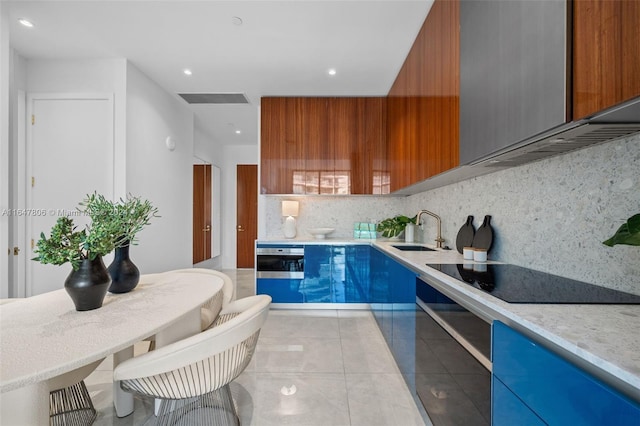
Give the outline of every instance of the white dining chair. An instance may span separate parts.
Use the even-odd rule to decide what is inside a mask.
[[[120,381],[122,389],[162,400],[157,420],[157,425],[184,424],[196,425],[215,424],[239,424],[239,418],[229,387],[230,382],[243,372],[253,356],[260,331],[267,317],[272,297],[265,295],[256,295],[231,302],[221,312],[219,317],[227,319],[198,334],[123,362],[114,369],[114,380]]]
[[[84,381],[98,366],[103,361],[102,359],[76,369],[72,371],[48,380],[47,385],[49,392],[50,426],[80,426],[91,425],[95,420],[97,414],[90,396]]]
[[[229,276],[219,271],[201,268],[187,268],[185,269],[173,270],[161,273],[151,274],[147,274],[143,277],[146,282],[153,282],[159,280],[176,273],[188,273],[199,274],[205,276],[212,276],[221,278],[223,281],[222,291],[202,305],[201,310],[201,330],[207,329],[217,317],[220,309],[235,299],[235,285]],[[144,341],[150,341],[148,351],[155,350],[155,336],[151,336]]]
[[[213,276],[217,276],[223,279],[223,307],[236,299],[236,289],[235,285],[230,277],[226,274],[220,271],[216,270],[201,268],[187,268],[170,272],[182,272],[195,273],[209,275]]]
[[[236,295],[235,286],[233,282],[229,276],[219,271],[215,270],[200,268],[189,268],[173,271],[170,272],[201,274],[202,275],[220,277],[223,281],[223,286],[221,294],[222,299],[221,303],[222,309],[231,302],[235,300]],[[204,304],[201,310],[201,324],[202,330],[204,330],[211,326],[216,318],[220,309],[217,300],[213,299]]]

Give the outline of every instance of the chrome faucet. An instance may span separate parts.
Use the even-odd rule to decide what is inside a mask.
[[[422,214],[426,214],[435,218],[437,222],[437,236],[435,240],[437,248],[442,248],[442,244],[445,240],[441,237],[441,218],[434,213],[427,210],[420,210],[416,217],[416,225],[420,226],[420,221]]]

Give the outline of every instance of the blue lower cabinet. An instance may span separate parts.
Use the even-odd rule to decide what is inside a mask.
[[[500,381],[494,376],[492,379],[492,410],[492,426],[511,426],[515,425],[522,426],[541,426],[546,424]]]
[[[492,355],[494,384],[497,379],[526,406],[547,424],[570,425],[599,425],[636,426],[640,425],[640,405],[614,390],[599,380],[529,338],[498,321],[494,321],[492,328]],[[493,425],[519,424],[519,418],[512,419],[501,417],[501,422]],[[499,414],[501,401],[494,395],[492,402],[492,409]]]
[[[305,277],[300,290],[305,296],[305,302],[322,303],[368,303],[370,282],[369,269],[370,265],[369,246],[365,245],[305,245]]]
[[[401,372],[406,379],[414,380],[412,375],[415,371],[415,336],[416,282],[417,274],[377,249],[370,247],[370,283],[369,294],[371,309],[386,342],[392,353]]]
[[[305,302],[303,293],[300,290],[302,279],[262,279],[260,277],[257,281],[256,293],[271,295],[273,303],[301,303]]]
[[[342,301],[344,303],[369,303],[370,286],[371,282],[370,277],[370,247],[367,245],[350,245],[345,247],[344,284],[343,299],[337,297],[337,291],[335,296],[336,302]]]
[[[329,245],[305,245],[305,277],[299,290],[304,294],[305,303],[332,303],[332,278],[331,267],[333,252],[333,246]]]
[[[381,308],[383,306],[377,306],[391,302],[391,289],[389,283],[389,276],[388,265],[391,259],[383,253],[372,247],[370,247],[370,290],[369,297],[370,303],[375,304],[376,307]]]
[[[371,266],[370,271],[370,278],[371,282],[370,293],[370,299],[371,303],[394,304],[400,303],[404,304],[407,303],[414,304],[416,299],[416,280],[417,274],[393,259],[383,253],[372,247],[370,261]]]
[[[395,260],[391,259],[389,263],[389,273],[391,292],[391,300],[393,303],[408,304],[415,304],[416,298],[416,282],[417,274],[405,267]]]

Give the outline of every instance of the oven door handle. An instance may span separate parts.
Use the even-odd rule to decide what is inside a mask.
[[[256,271],[256,278],[259,279],[304,279],[304,271],[291,272],[293,271]]]

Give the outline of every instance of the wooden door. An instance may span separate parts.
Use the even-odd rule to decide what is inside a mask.
[[[193,263],[195,264],[211,258],[211,165],[193,165]]]
[[[237,248],[237,268],[254,268],[254,249],[257,236],[257,165],[237,165],[237,227],[237,236],[236,240]]]

